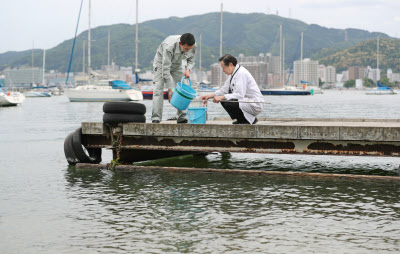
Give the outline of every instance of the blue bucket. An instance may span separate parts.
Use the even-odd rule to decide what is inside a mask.
[[[205,124],[206,122],[206,115],[207,107],[189,107],[188,110],[187,116],[190,124]]]
[[[187,109],[192,99],[196,97],[197,96],[197,92],[191,87],[191,82],[189,77],[190,86],[183,83],[184,78],[183,76],[181,82],[177,83],[176,89],[172,95],[170,103],[176,108],[180,110],[183,110]]]

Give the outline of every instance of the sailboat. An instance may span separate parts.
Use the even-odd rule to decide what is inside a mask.
[[[42,71],[43,79],[42,78],[43,85],[41,86],[35,86],[34,81],[33,72],[32,75],[32,89],[28,91],[24,92],[24,96],[27,97],[51,97],[52,95],[51,91],[48,88],[44,87],[44,80],[45,62],[45,49],[43,52],[43,73]],[[33,70],[33,52],[33,48],[32,51],[32,72]]]
[[[378,81],[377,82],[377,87],[373,89],[367,90],[366,93],[368,95],[396,95],[397,93],[390,88],[382,84]]]
[[[7,92],[0,87],[0,107],[7,106],[17,106],[17,105],[22,103],[25,99],[25,97],[22,93],[15,91],[7,91]],[[10,82],[12,84],[11,78],[9,76]]]
[[[25,99],[25,96],[19,92],[11,91],[12,92],[7,92],[0,88],[0,107],[5,106],[17,106],[17,105],[22,103]]]
[[[89,17],[88,40],[88,62],[89,84],[87,85],[78,86],[74,88],[65,89],[65,93],[68,98],[71,102],[96,102],[119,101],[136,101],[143,100],[143,96],[141,91],[134,89],[123,81],[119,80],[92,80],[92,76],[97,76],[95,72],[92,71],[91,66],[91,61],[90,57],[91,49],[91,37],[90,20],[91,4],[91,0],[89,0]]]
[[[397,93],[390,88],[382,84],[378,81],[377,82],[377,87],[375,88],[366,90],[366,94],[369,95],[396,95]],[[377,71],[379,71],[379,35],[377,38]]]
[[[311,94],[309,90],[306,90],[298,88],[294,86],[290,86],[284,85],[283,86],[282,88],[268,89],[264,89],[260,90],[263,95],[309,95]],[[284,39],[282,42],[282,25],[280,25],[280,78],[281,82],[284,81],[284,44],[285,46]],[[290,72],[289,74],[288,81],[290,77]],[[302,57],[302,52],[301,53],[301,59]],[[302,36],[301,38],[301,43],[302,41]],[[302,47],[301,50],[302,51]]]

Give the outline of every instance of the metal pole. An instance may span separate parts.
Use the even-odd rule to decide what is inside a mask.
[[[302,69],[303,62],[302,64],[303,58],[303,31],[301,34],[301,49],[300,64],[300,74],[299,76],[300,82],[299,86],[301,83],[301,82],[303,74],[303,67]]]
[[[379,68],[379,35],[377,38],[377,72]]]
[[[201,83],[203,79],[202,78],[202,57],[201,59],[202,55],[201,55],[202,53],[201,48],[202,34],[200,34],[200,43],[199,47],[200,59],[199,68],[200,66],[200,74],[199,72],[200,76],[200,81]]]
[[[135,73],[141,72],[140,71],[138,64],[138,0],[136,0],[136,39],[135,41],[136,45],[135,54],[136,52],[135,68]]]
[[[84,75],[85,72],[85,40],[83,40],[83,68],[82,71]]]
[[[34,69],[33,71],[34,65],[34,41],[32,41],[32,88],[34,85]]]
[[[220,24],[220,57],[222,57],[222,42],[223,26],[223,3],[221,0],[221,7]],[[223,83],[222,80],[222,70],[220,70],[219,80],[220,84],[220,88],[221,87]]]
[[[88,82],[90,86],[91,83],[91,26],[91,0],[89,0],[89,18],[88,35],[88,71],[89,77]]]
[[[285,80],[285,67],[284,69],[285,63],[285,39],[283,39],[283,53],[282,68],[282,76],[283,80],[282,78],[283,81],[282,86],[286,83]]]
[[[109,76],[110,60],[110,30],[108,30],[108,51],[107,66],[107,79]]]
[[[282,25],[280,25],[280,70],[279,74],[280,72],[279,84],[281,85],[279,85],[281,88],[282,84]]]
[[[45,83],[45,60],[46,50],[44,50],[43,53],[43,66],[42,79],[43,87]]]

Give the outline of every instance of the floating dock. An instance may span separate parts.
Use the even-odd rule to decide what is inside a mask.
[[[232,120],[225,118],[216,118],[212,121],[207,121],[207,124],[176,124],[176,122],[166,121],[159,124],[147,123],[125,123],[110,127],[100,122],[82,122],[82,145],[89,148],[108,148],[113,149],[113,157],[124,164],[130,164],[134,162],[186,154],[216,152],[265,153],[340,155],[393,156],[400,156],[400,120],[384,119],[333,119],[259,118],[259,122],[255,125],[233,125]]]

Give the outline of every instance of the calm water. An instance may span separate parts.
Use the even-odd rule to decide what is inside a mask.
[[[245,253],[400,253],[400,183],[384,182],[281,177],[228,175],[201,173],[113,173],[106,171],[81,171],[67,166],[63,151],[63,144],[65,136],[79,127],[82,121],[102,121],[102,103],[70,103],[65,96],[47,98],[27,98],[22,107],[0,108],[0,253]],[[140,163],[147,165],[223,168],[389,175],[395,175],[400,162],[399,158],[332,156],[217,154],[205,156],[191,156]],[[292,97],[265,97],[270,104],[265,107],[262,117],[379,118],[398,119],[400,110],[400,96],[373,96],[355,92],[332,92],[323,95]],[[219,106],[209,102],[209,116],[226,116]],[[165,104],[164,112],[171,111],[165,115],[165,119],[174,116],[170,105]],[[104,150],[103,161],[108,162],[111,158],[110,151]],[[146,116],[150,121],[151,101],[143,101],[148,106]]]

